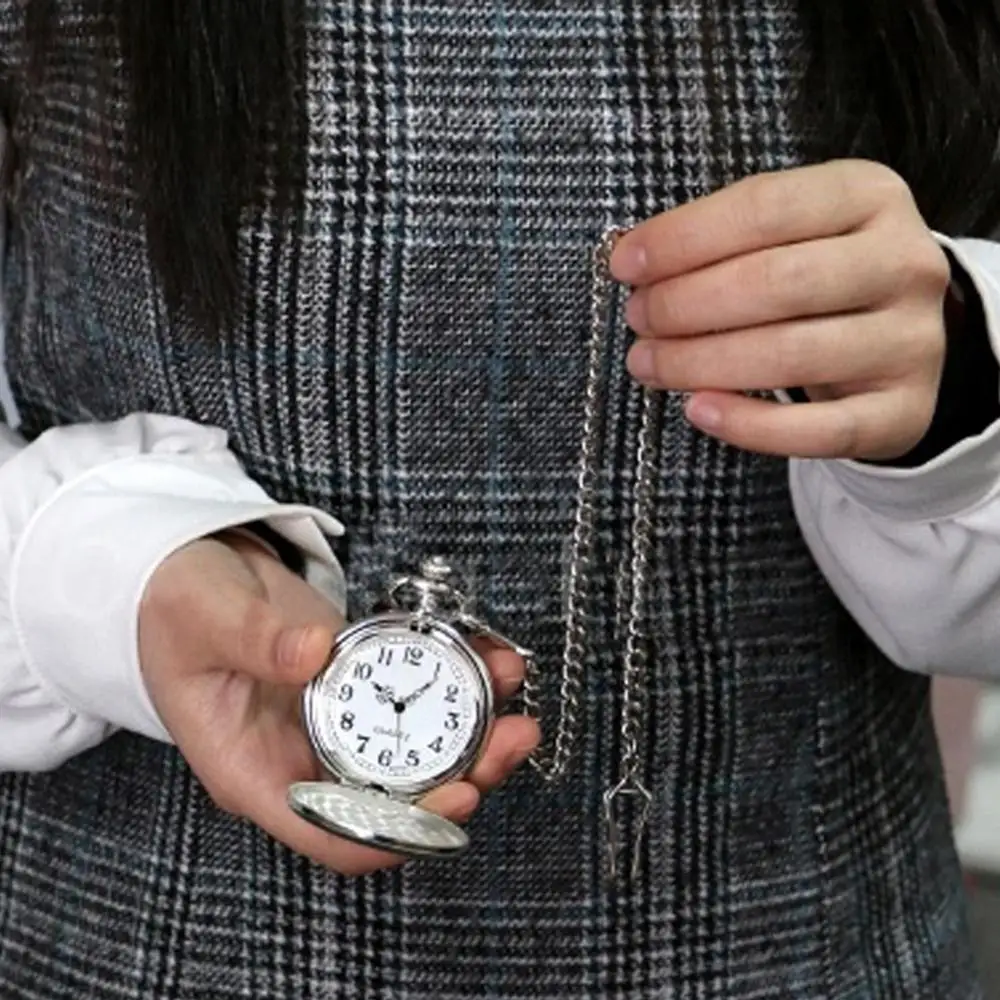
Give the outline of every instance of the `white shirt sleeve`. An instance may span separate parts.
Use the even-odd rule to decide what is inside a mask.
[[[881,649],[899,666],[918,672],[1000,679],[1000,426],[998,422],[974,439],[964,440],[920,469],[898,470],[847,462],[793,460],[790,464],[791,491],[799,523],[812,553],[843,604]],[[940,239],[970,276],[981,297],[994,354],[1000,357],[1000,244],[976,240]]]
[[[168,416],[137,414],[115,423],[78,425],[52,429],[27,446],[9,427],[0,427],[0,771],[51,769],[123,727],[161,741],[170,741],[146,693],[138,662],[138,608],[146,583],[157,566],[170,554],[191,541],[225,528],[263,521],[298,547],[306,558],[306,578],[344,608],[344,577],[326,538],[343,533],[338,521],[313,508],[277,504],[245,474],[226,444],[225,432]]]

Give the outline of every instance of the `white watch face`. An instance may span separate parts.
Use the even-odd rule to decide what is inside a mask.
[[[450,629],[433,628],[421,632],[401,624],[368,624],[344,643],[312,692],[308,709],[312,734],[328,767],[350,781],[381,786],[389,791],[415,792],[429,788],[465,769],[473,761],[483,737],[490,700],[482,663]]]

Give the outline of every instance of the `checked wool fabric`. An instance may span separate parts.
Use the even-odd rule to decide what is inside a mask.
[[[735,452],[693,433],[670,398],[658,457],[653,595],[644,620],[653,650],[644,762],[656,800],[636,879],[605,887],[600,795],[617,768],[620,645],[613,584],[628,538],[639,398],[624,374],[624,333],[609,365],[600,492],[598,569],[593,585],[581,752],[571,777],[547,789],[527,770],[487,802],[470,827],[474,848],[460,859],[347,881],[320,870],[214,808],[175,751],[123,733],[51,774],[0,777],[0,999],[126,1000],[588,1000],[973,1000],[980,995],[972,961],[925,683],[880,658],[831,596],[797,533],[783,463]],[[589,250],[606,225],[651,215],[749,173],[796,164],[805,145],[787,113],[800,77],[799,28],[786,0],[317,0],[308,16],[308,180],[299,217],[281,228],[265,210],[247,217],[241,245],[247,285],[240,320],[221,342],[196,337],[162,307],[128,189],[92,169],[94,150],[121,130],[77,111],[98,70],[86,43],[71,50],[47,81],[28,157],[14,184],[6,279],[10,373],[29,434],[66,422],[114,419],[141,408],[225,426],[247,470],[277,498],[320,505],[348,523],[353,611],[369,609],[388,571],[432,551],[458,558],[476,580],[481,610],[542,654],[552,709],[562,637],[562,573],[573,508],[589,313]],[[24,4],[0,5],[0,38],[16,38]],[[85,40],[88,4],[65,2],[65,25]],[[17,46],[5,44],[8,76],[18,80]]]

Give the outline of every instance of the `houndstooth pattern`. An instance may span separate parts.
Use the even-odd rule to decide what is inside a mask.
[[[669,400],[657,488],[647,779],[657,797],[638,878],[611,892],[604,887],[600,795],[616,769],[619,653],[613,580],[627,542],[639,398],[623,374],[624,338],[611,364],[599,522],[601,570],[593,604],[581,761],[565,784],[546,790],[527,772],[489,800],[470,828],[474,849],[457,862],[421,864],[359,880],[341,880],[293,856],[254,829],[216,812],[175,751],[123,734],[51,774],[0,778],[0,996],[5,1000],[311,1000],[558,1000],[766,1000],[969,1000],[978,996],[924,681],[894,670],[861,635],[826,589],[795,528],[783,463],[735,452],[695,434]],[[316,0],[309,31],[309,187],[292,239],[264,211],[248,221],[242,244],[248,284],[242,323],[221,347],[170,323],[156,291],[139,230],[110,208],[130,196],[86,169],[95,125],[71,112],[92,68],[85,54],[54,77],[15,199],[7,277],[11,377],[30,433],[63,422],[115,418],[142,408],[224,425],[251,474],[278,498],[318,504],[351,526],[352,603],[363,613],[389,570],[428,551],[457,556],[476,578],[481,607],[555,665],[562,639],[560,579],[570,524],[586,350],[589,247],[607,224],[644,217],[755,171],[793,165],[801,155],[786,112],[797,82],[797,25],[786,0],[506,0],[492,4],[442,0]],[[22,4],[0,6],[3,37],[14,37]],[[87,4],[66,2],[66,16],[86,19]]]

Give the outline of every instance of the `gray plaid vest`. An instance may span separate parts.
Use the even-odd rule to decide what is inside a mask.
[[[968,1000],[978,996],[925,681],[896,670],[874,650],[833,598],[803,546],[790,505],[784,463],[724,448],[692,431],[669,401],[657,482],[653,605],[646,611],[654,645],[646,763],[656,803],[638,878],[610,891],[604,886],[600,794],[616,769],[619,649],[613,612],[616,557],[627,545],[638,396],[623,372],[624,339],[611,367],[600,500],[601,573],[595,590],[580,759],[571,778],[548,790],[527,771],[489,800],[472,824],[473,851],[454,863],[425,863],[355,881],[321,871],[213,807],[176,751],[124,733],[50,774],[0,777],[0,996],[5,1000],[311,1000],[534,1000],[661,997],[673,1000]],[[226,427],[247,470],[277,498],[318,504],[349,524],[354,610],[369,608],[388,571],[429,551],[457,557],[479,582],[479,604],[499,625],[539,650],[553,677],[562,642],[561,567],[571,521],[586,353],[590,247],[606,224],[650,215],[748,173],[795,164],[802,146],[786,112],[798,78],[798,28],[786,0],[465,0],[346,0],[316,4],[310,27],[310,173],[302,217],[289,235],[262,214],[248,221],[242,245],[248,286],[239,324],[223,343],[194,339],[170,320],[157,293],[140,227],[106,208],[127,195],[101,185],[88,165],[95,124],[73,110],[92,70],[85,51],[50,81],[30,160],[17,179],[6,268],[11,379],[30,436],[56,423],[114,419],[136,410],[169,412]],[[24,5],[4,0],[0,28],[9,42]]]

